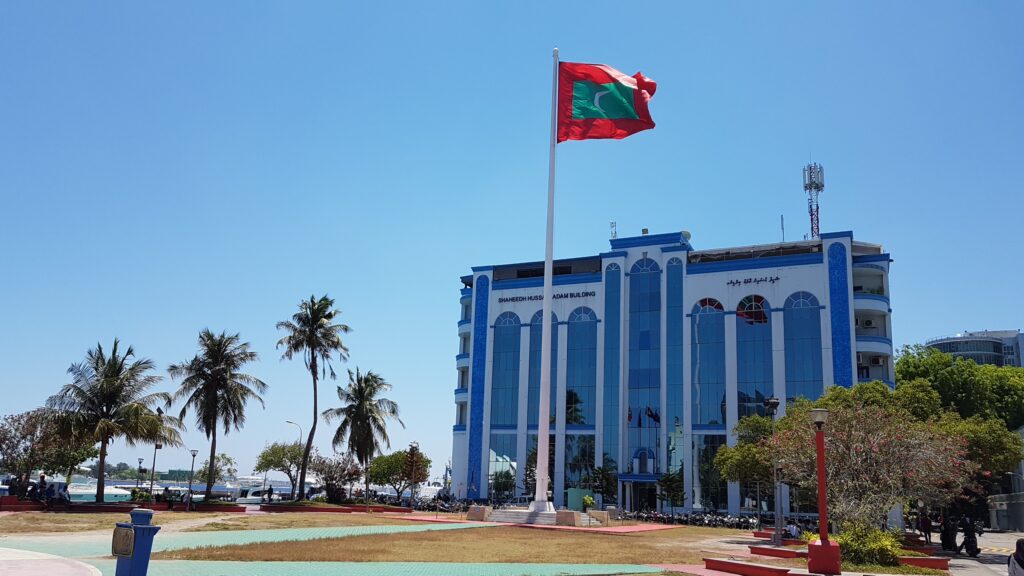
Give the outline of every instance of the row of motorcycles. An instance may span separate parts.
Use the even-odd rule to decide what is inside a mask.
[[[629,511],[621,513],[624,519],[646,522],[709,527],[717,527],[746,530],[757,530],[761,524],[760,520],[755,516],[737,516],[725,514],[709,513],[677,513],[673,514],[654,511],[640,510],[642,511]]]

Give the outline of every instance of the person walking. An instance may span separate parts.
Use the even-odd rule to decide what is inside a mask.
[[[191,510],[191,503],[192,495],[190,490],[185,492],[182,498],[182,502],[184,506],[184,511],[187,512]]]
[[[961,517],[960,526],[964,533],[964,541],[955,549],[958,556],[962,551],[966,551],[969,556],[976,557],[980,554],[980,550],[977,539],[978,536],[976,524],[967,516]]]
[[[931,518],[928,513],[921,513],[919,517],[919,530],[924,537],[925,544],[930,545],[932,544],[931,536],[933,527]]]
[[[1024,576],[1024,539],[1018,539],[1016,542],[1016,551],[1010,555],[1008,559],[1008,576]]]

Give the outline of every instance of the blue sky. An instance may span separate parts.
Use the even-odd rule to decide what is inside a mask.
[[[246,429],[219,441],[249,472],[263,443],[297,436],[287,418],[308,427],[311,416],[310,380],[300,362],[279,362],[274,325],[312,293],[333,296],[351,328],[349,367],[379,371],[391,382],[407,428],[392,428],[393,447],[417,440],[438,465],[450,458],[460,277],[473,265],[542,259],[552,47],[559,46],[564,60],[607,63],[629,74],[640,70],[659,83],[650,107],[658,128],[621,141],[568,142],[559,146],[556,258],[592,254],[607,248],[608,222],[615,219],[621,236],[688,229],[698,249],[777,241],[782,213],[790,240],[809,231],[800,168],[811,158],[827,168],[821,218],[823,231],[853,230],[857,239],[883,244],[894,256],[891,279],[895,340],[899,345],[965,329],[1024,328],[1020,309],[1021,257],[1024,42],[1019,33],[1024,7],[1016,2],[777,2],[685,3],[411,2],[109,2],[100,4],[12,1],[0,7],[0,238],[4,250],[0,305],[7,328],[0,351],[0,415],[34,408],[67,381],[65,370],[91,347],[118,337],[161,367],[193,356],[199,329],[238,331],[263,357],[250,371],[270,384],[266,411],[253,406]],[[185,448],[162,452],[157,468],[189,466]],[[151,450],[115,445],[112,460],[132,462]],[[209,449],[200,433],[185,435],[189,448]],[[332,385],[324,385],[320,405],[337,405]],[[321,424],[317,445],[328,452],[331,432]]]

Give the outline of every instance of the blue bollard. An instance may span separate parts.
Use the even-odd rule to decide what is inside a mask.
[[[115,576],[147,576],[152,548],[153,540],[160,527],[151,525],[153,510],[138,508],[130,512],[132,524],[117,523],[118,528],[131,527],[134,533],[134,544],[131,557],[117,557]]]

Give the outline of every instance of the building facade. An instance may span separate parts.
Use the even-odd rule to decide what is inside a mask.
[[[1022,351],[1024,351],[1024,335],[1018,330],[964,332],[951,336],[937,338],[927,341],[926,345],[954,356],[973,360],[979,364],[990,364],[1000,366],[1024,366],[1022,359]]]
[[[770,509],[769,487],[722,483],[711,464],[719,447],[734,443],[731,431],[740,417],[764,413],[764,399],[774,396],[788,402],[798,397],[818,398],[826,387],[871,380],[894,381],[888,273],[891,257],[878,245],[854,241],[852,232],[822,234],[822,239],[714,250],[694,251],[686,232],[611,239],[611,250],[594,256],[554,261],[550,433],[551,500],[559,507],[567,503],[570,488],[592,489],[595,468],[618,471],[617,487],[603,499],[629,509],[658,508],[657,479],[667,471],[683,473],[687,509],[730,511]],[[531,496],[537,441],[543,266],[542,262],[476,267],[462,281],[452,466],[452,491],[461,498]]]

